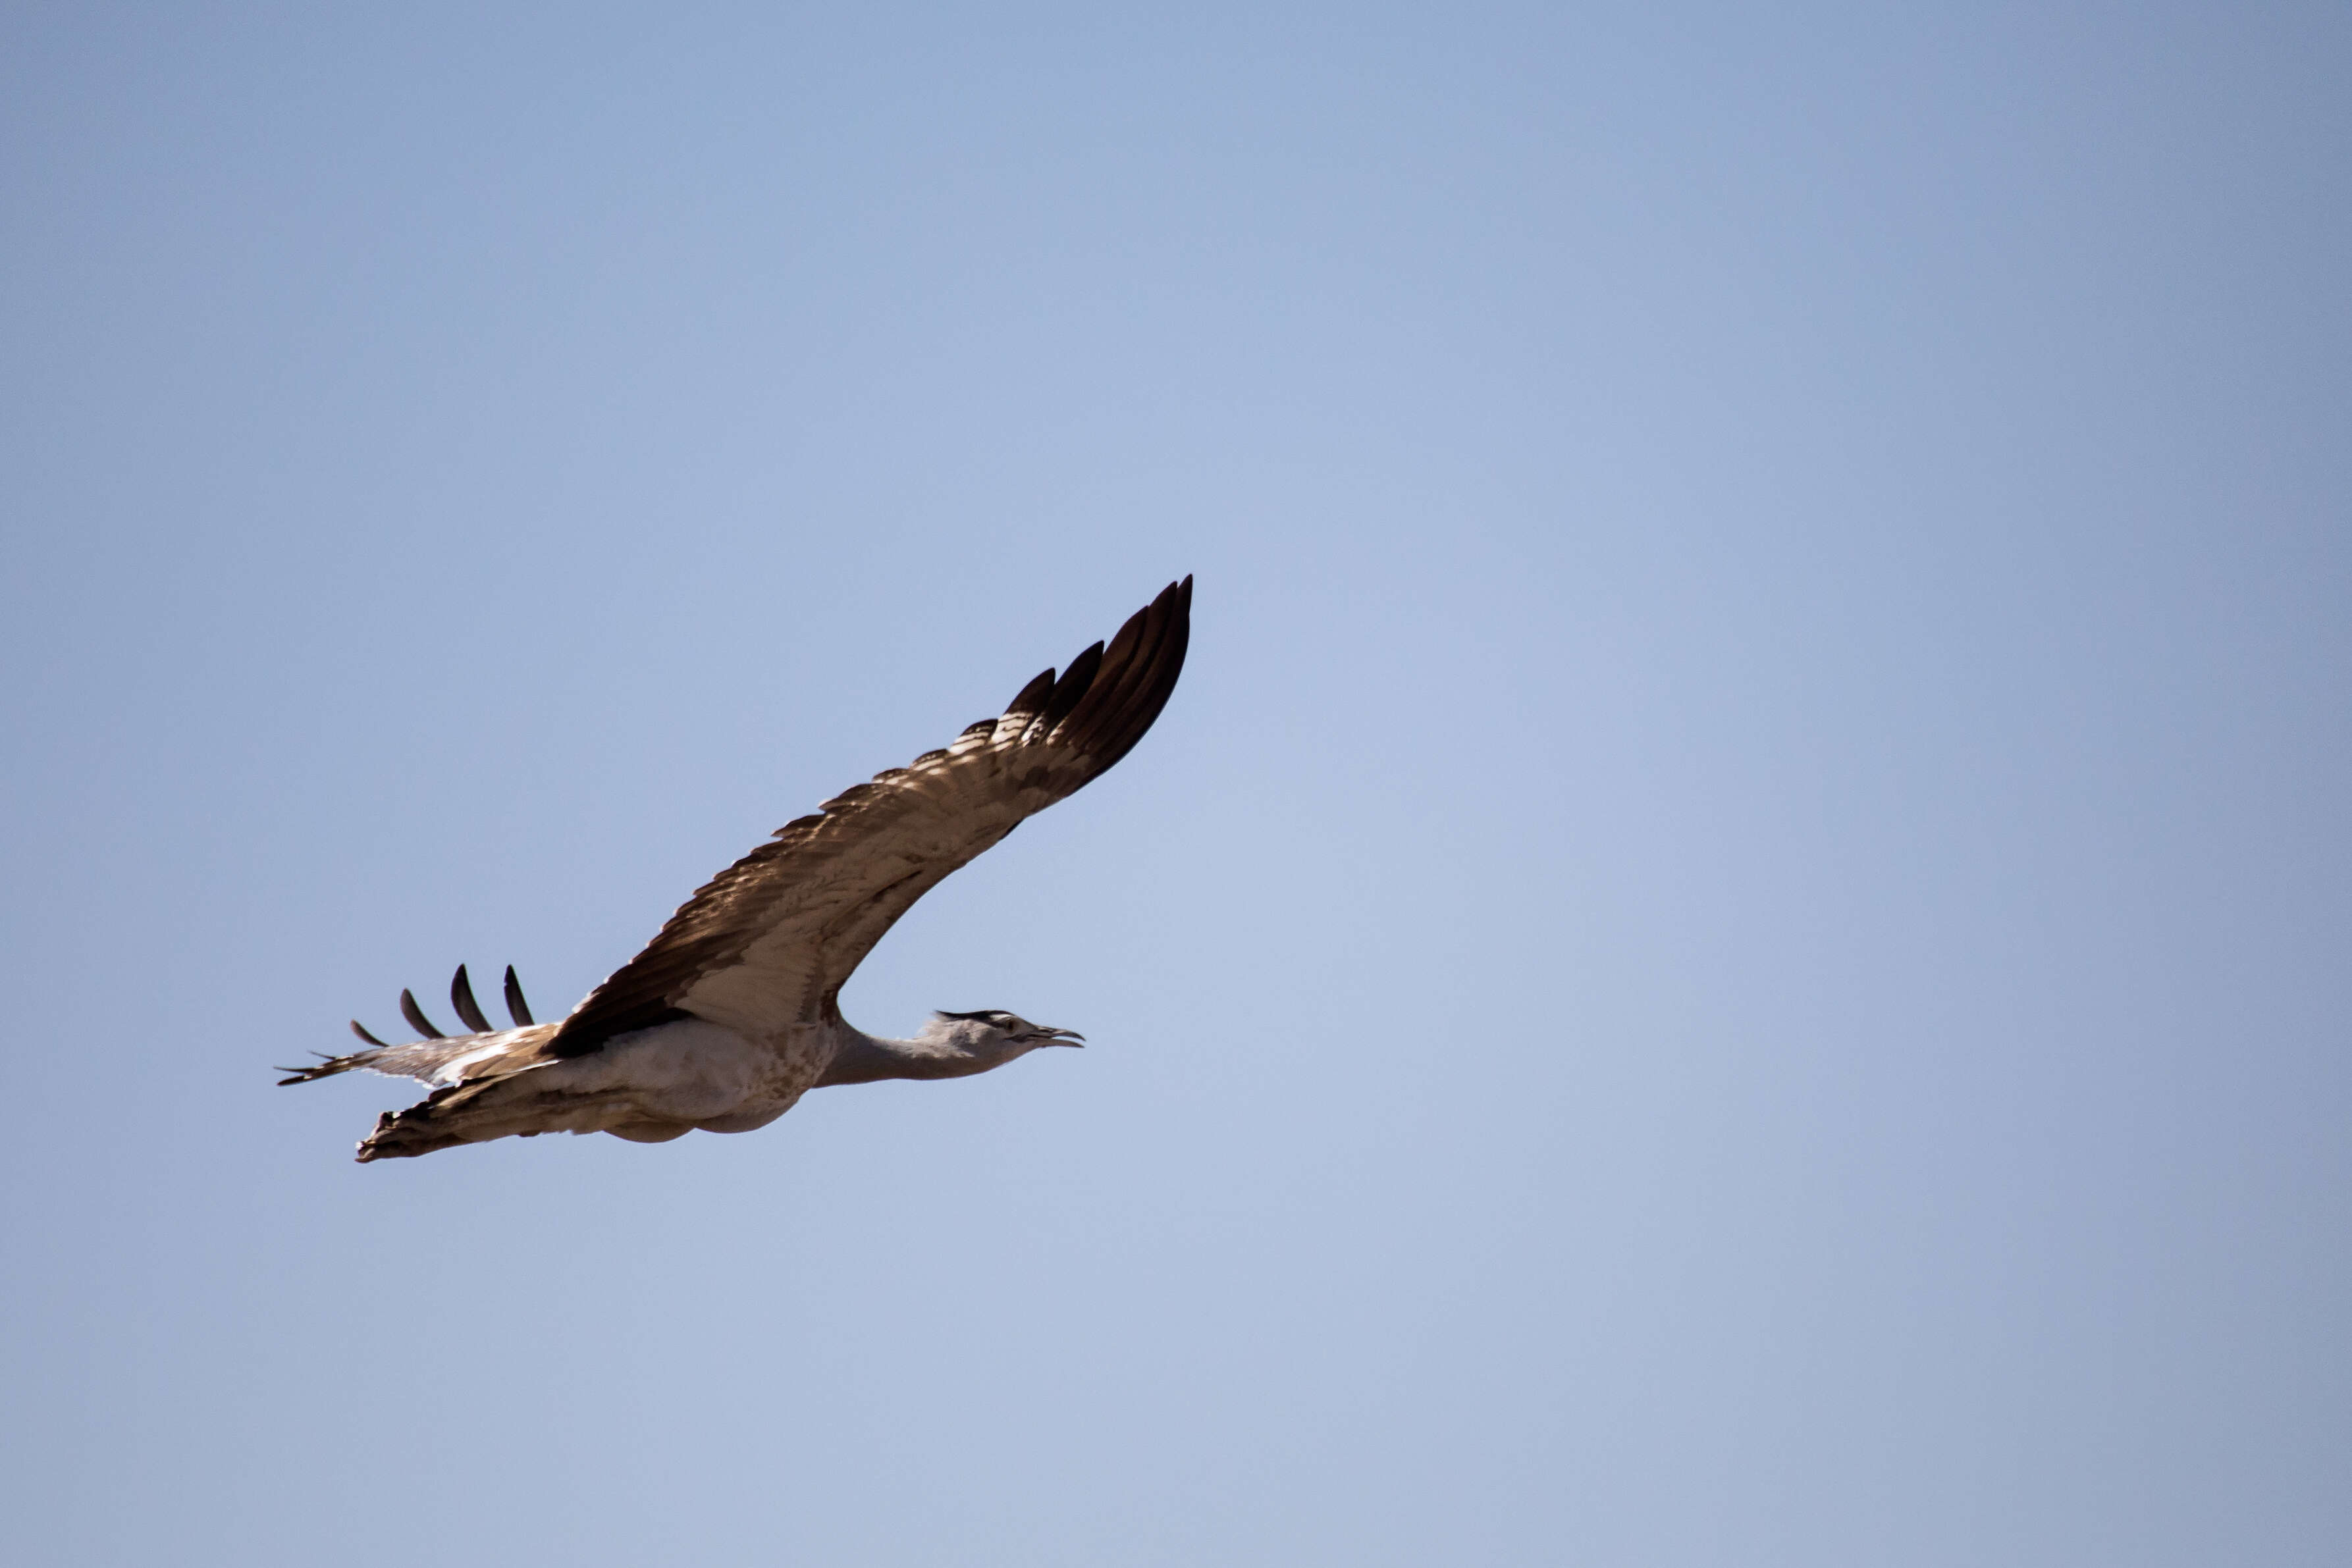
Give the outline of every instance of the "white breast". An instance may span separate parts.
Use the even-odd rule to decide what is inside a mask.
[[[615,1037],[597,1051],[546,1071],[559,1077],[564,1091],[586,1094],[623,1091],[631,1104],[646,1119],[688,1124],[730,1115],[753,1101],[778,1065],[776,1052],[726,1028],[699,1019],[684,1019]]]

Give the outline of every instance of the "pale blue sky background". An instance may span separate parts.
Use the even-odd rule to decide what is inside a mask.
[[[0,1556],[72,1563],[1611,1564],[2340,1564],[2352,1551],[2352,15],[2339,5],[1998,7],[139,8],[14,5],[0,19],[0,848],[13,1128],[0,1155]],[[516,1142],[362,1169],[350,1146],[404,1086],[375,1078],[278,1091],[267,1071],[473,966],[517,964],[543,1014],[570,1005],[708,874],[838,788],[943,741],[1189,570],[1200,580],[1192,666],[1162,723],[1125,765],[922,904],[852,986],[852,1018],[902,1032],[931,1007],[1010,1007],[1095,1040],[970,1082],[827,1091],[751,1137]]]

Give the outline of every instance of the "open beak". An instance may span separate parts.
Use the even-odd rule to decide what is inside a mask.
[[[1083,1047],[1084,1036],[1073,1030],[1042,1027],[1031,1039],[1040,1045],[1066,1045],[1076,1047]]]

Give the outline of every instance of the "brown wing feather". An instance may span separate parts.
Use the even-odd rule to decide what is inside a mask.
[[[895,921],[932,886],[1004,837],[1019,821],[1081,788],[1119,761],[1150,727],[1172,693],[1188,649],[1192,580],[1188,575],[1131,617],[1108,644],[1087,649],[1057,681],[1050,670],[1024,687],[1002,716],[970,726],[953,744],[856,786],[783,829],[695,893],[641,954],[607,978],[559,1027],[550,1048],[560,1056],[583,1055],[613,1037],[689,1012],[758,1035],[823,1018],[841,985]]]

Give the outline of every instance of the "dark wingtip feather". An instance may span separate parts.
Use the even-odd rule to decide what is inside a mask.
[[[1072,660],[1062,678],[1055,685],[1037,723],[1048,732],[1079,705],[1094,684],[1103,664],[1105,643],[1097,641]]]
[[[518,1027],[530,1026],[534,1020],[527,1005],[514,967],[510,965],[506,967],[504,981],[504,1000],[514,1024]]]
[[[476,1033],[495,1032],[478,1002],[472,990],[466,965],[461,963],[457,967],[451,982],[450,996],[453,1007],[468,1030]]]
[[[1055,726],[1053,733],[1077,740],[1094,753],[1093,775],[1097,776],[1119,761],[1152,726],[1174,689],[1189,645],[1190,576],[1171,584],[1120,627],[1103,656],[1102,670],[1083,700]]]
[[[400,1005],[404,1018],[426,1039],[445,1039],[450,1038],[431,1023],[422,1012],[411,991],[405,988],[401,993]]]
[[[1055,671],[1049,667],[1024,685],[1004,710],[1005,716],[1024,715],[1034,716],[1039,713],[1055,686]]]
[[[369,1045],[380,1049],[389,1049],[388,1043],[375,1037],[355,1019],[350,1021],[350,1028],[358,1038]]]

